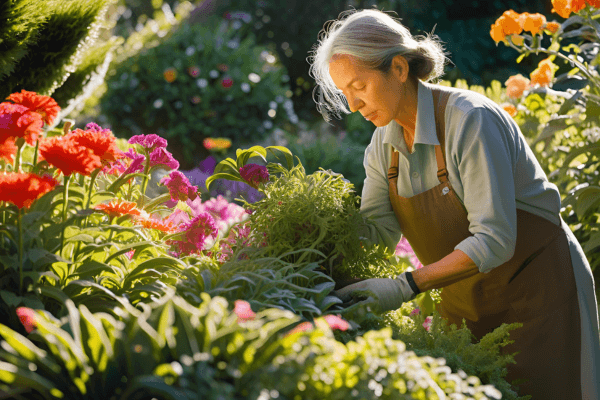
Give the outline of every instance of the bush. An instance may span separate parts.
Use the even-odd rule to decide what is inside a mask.
[[[169,140],[171,150],[185,169],[193,168],[198,161],[210,154],[201,144],[205,137],[223,137],[232,139],[237,146],[257,141],[267,136],[275,125],[297,122],[292,103],[286,96],[287,87],[285,69],[278,65],[275,58],[265,48],[256,46],[253,37],[241,38],[237,29],[243,20],[228,21],[217,19],[212,19],[204,24],[185,24],[154,47],[146,49],[119,64],[107,81],[108,89],[100,102],[101,112],[115,131],[135,134],[156,132]]]

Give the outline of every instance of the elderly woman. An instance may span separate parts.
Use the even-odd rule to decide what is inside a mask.
[[[368,279],[336,291],[343,301],[349,301],[366,289],[377,296],[381,310],[395,310],[424,290],[443,288],[438,311],[450,323],[461,325],[463,319],[478,340],[504,323],[520,322],[523,326],[510,332],[512,344],[503,348],[504,353],[516,353],[515,364],[509,364],[507,380],[524,379],[519,395],[532,395],[534,399],[600,399],[600,350],[597,306],[591,269],[579,243],[560,216],[561,200],[557,187],[550,183],[516,124],[507,113],[486,97],[474,92],[425,83],[442,75],[445,58],[441,45],[432,37],[415,37],[397,20],[378,10],[347,11],[323,31],[311,56],[311,73],[318,85],[318,109],[328,121],[330,113],[348,112],[345,101],[352,112],[358,111],[377,127],[363,159],[366,172],[361,209],[366,221],[364,237],[393,249],[404,234],[424,267],[392,279]]]

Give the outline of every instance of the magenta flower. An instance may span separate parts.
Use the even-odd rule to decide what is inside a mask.
[[[189,215],[184,211],[178,208],[166,218],[165,221],[167,223],[171,222],[173,225],[177,226],[181,225],[185,223],[189,223],[190,221]]]
[[[252,311],[250,304],[246,301],[242,300],[235,300],[235,305],[234,312],[238,318],[238,322],[243,322],[255,319],[256,313]]]
[[[251,186],[256,189],[257,189],[259,185],[268,182],[269,178],[269,174],[267,168],[263,166],[255,164],[247,164],[240,168],[240,174],[243,179]]]
[[[307,321],[306,321],[299,324],[294,328],[287,333],[286,336],[288,336],[294,334],[298,332],[306,332],[312,330],[314,327],[312,323]]]
[[[339,316],[331,315],[327,315],[323,317],[332,330],[340,330],[345,331],[349,329],[350,327],[349,323],[340,317]]]
[[[138,144],[145,148],[150,152],[158,148],[165,148],[167,145],[167,140],[155,134],[150,134],[148,135],[137,135],[133,136],[129,139],[128,143],[133,144]]]
[[[198,197],[197,192],[197,187],[192,186],[187,178],[184,174],[179,171],[173,170],[170,174],[166,176],[161,179],[160,183],[168,187],[169,192],[173,201],[181,200],[182,201],[186,201],[189,197],[192,201]]]
[[[159,147],[151,152],[150,157],[150,167],[158,165],[163,165],[170,169],[175,170],[179,168],[179,162],[173,158],[172,154],[163,147]]]
[[[225,232],[234,224],[246,219],[247,217],[243,208],[233,203],[229,203],[223,196],[218,195],[217,198],[213,198],[204,202],[203,203],[199,197],[193,200],[188,200],[187,203],[196,215],[201,212],[207,212],[211,214],[215,220],[218,228],[220,232]]]
[[[31,333],[37,326],[36,319],[36,312],[32,309],[25,307],[19,307],[16,309],[16,313],[20,321],[23,325],[27,333]]]
[[[182,254],[187,255],[201,252],[204,249],[206,241],[209,237],[216,237],[218,234],[218,230],[212,216],[208,213],[204,212],[197,215],[188,223],[184,223],[179,226],[180,232],[184,232],[184,241],[170,241],[179,251]]]
[[[233,81],[231,78],[224,78],[221,83],[223,87],[228,89],[229,88],[232,86],[234,82]]]
[[[410,313],[410,316],[416,315],[420,313],[420,312],[419,308],[417,308],[413,309]]]

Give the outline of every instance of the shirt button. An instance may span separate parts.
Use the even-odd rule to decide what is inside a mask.
[[[413,172],[412,175],[412,177],[416,179],[417,178],[419,177],[419,173],[417,172]]]

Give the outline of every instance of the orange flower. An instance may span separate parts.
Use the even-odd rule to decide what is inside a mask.
[[[100,158],[103,163],[112,162],[121,157],[121,153],[116,144],[116,139],[109,129],[103,129],[94,123],[86,124],[86,130],[77,129],[69,133],[68,135],[73,141],[79,145],[92,150],[93,153]]]
[[[49,176],[45,176],[41,177],[32,173],[10,173],[8,174],[0,174],[0,201],[4,201],[9,202],[15,205],[20,209],[25,208],[29,208],[35,200],[52,190],[58,183],[56,180]]]
[[[164,79],[169,83],[171,83],[175,81],[177,77],[177,70],[176,72],[175,68],[167,68],[163,73]]]
[[[7,137],[4,141],[0,141],[0,159],[4,159],[10,163],[14,163],[17,150],[17,146],[15,144],[15,139],[11,137]]]
[[[512,117],[513,117],[517,115],[517,110],[515,106],[509,103],[504,103],[500,106]]]
[[[134,202],[130,202],[119,199],[111,201],[107,204],[99,204],[92,207],[97,210],[105,212],[112,219],[113,217],[127,215],[137,216],[141,216],[142,214],[141,210],[137,209],[137,204]]]
[[[586,3],[591,6],[595,8],[600,8],[600,0],[585,0]]]
[[[170,232],[175,232],[176,228],[173,222],[169,221],[169,222],[153,218],[147,217],[149,218],[138,218],[135,220],[143,226],[150,229],[154,229],[169,233]]]
[[[510,78],[505,82],[507,94],[510,98],[516,99],[520,98],[525,90],[529,87],[530,83],[529,79],[526,78],[520,74],[509,77]]]
[[[491,26],[490,35],[495,42],[500,42],[505,40],[505,36],[503,32],[501,24],[497,22],[492,25]]]
[[[74,172],[89,176],[95,169],[102,167],[102,163],[100,157],[94,154],[91,149],[79,145],[68,136],[62,137],[60,135],[42,140],[39,146],[39,152],[47,162],[60,170],[65,176],[69,176]]]
[[[553,22],[548,22],[545,27],[545,29],[552,33],[552,34],[557,33],[561,26],[559,23],[552,21]]]
[[[61,109],[55,100],[48,96],[40,95],[34,92],[23,90],[19,93],[13,93],[6,99],[9,99],[15,103],[22,105],[35,112],[40,114],[46,124],[51,125]]]
[[[224,150],[230,148],[232,144],[231,140],[227,138],[204,138],[203,143],[204,147],[209,150]]]
[[[552,0],[553,9],[551,11],[556,13],[564,18],[568,18],[571,13],[576,13],[580,11],[586,7],[586,2],[591,5],[594,6],[592,3],[598,3],[598,0]]]
[[[514,34],[519,34],[523,31],[524,25],[524,15],[519,14],[512,10],[506,10],[496,21],[492,27],[490,33],[493,39],[497,42],[505,40],[506,36]]]
[[[523,30],[530,32],[534,35],[540,32],[542,28],[546,23],[546,19],[544,15],[538,13],[532,14],[526,12],[522,14],[524,17],[524,21]]]
[[[541,86],[548,86],[552,81],[554,77],[554,73],[557,68],[556,64],[553,64],[550,58],[546,58],[539,63],[537,69],[533,71],[530,75],[531,79],[531,84],[533,85],[537,84]]]

